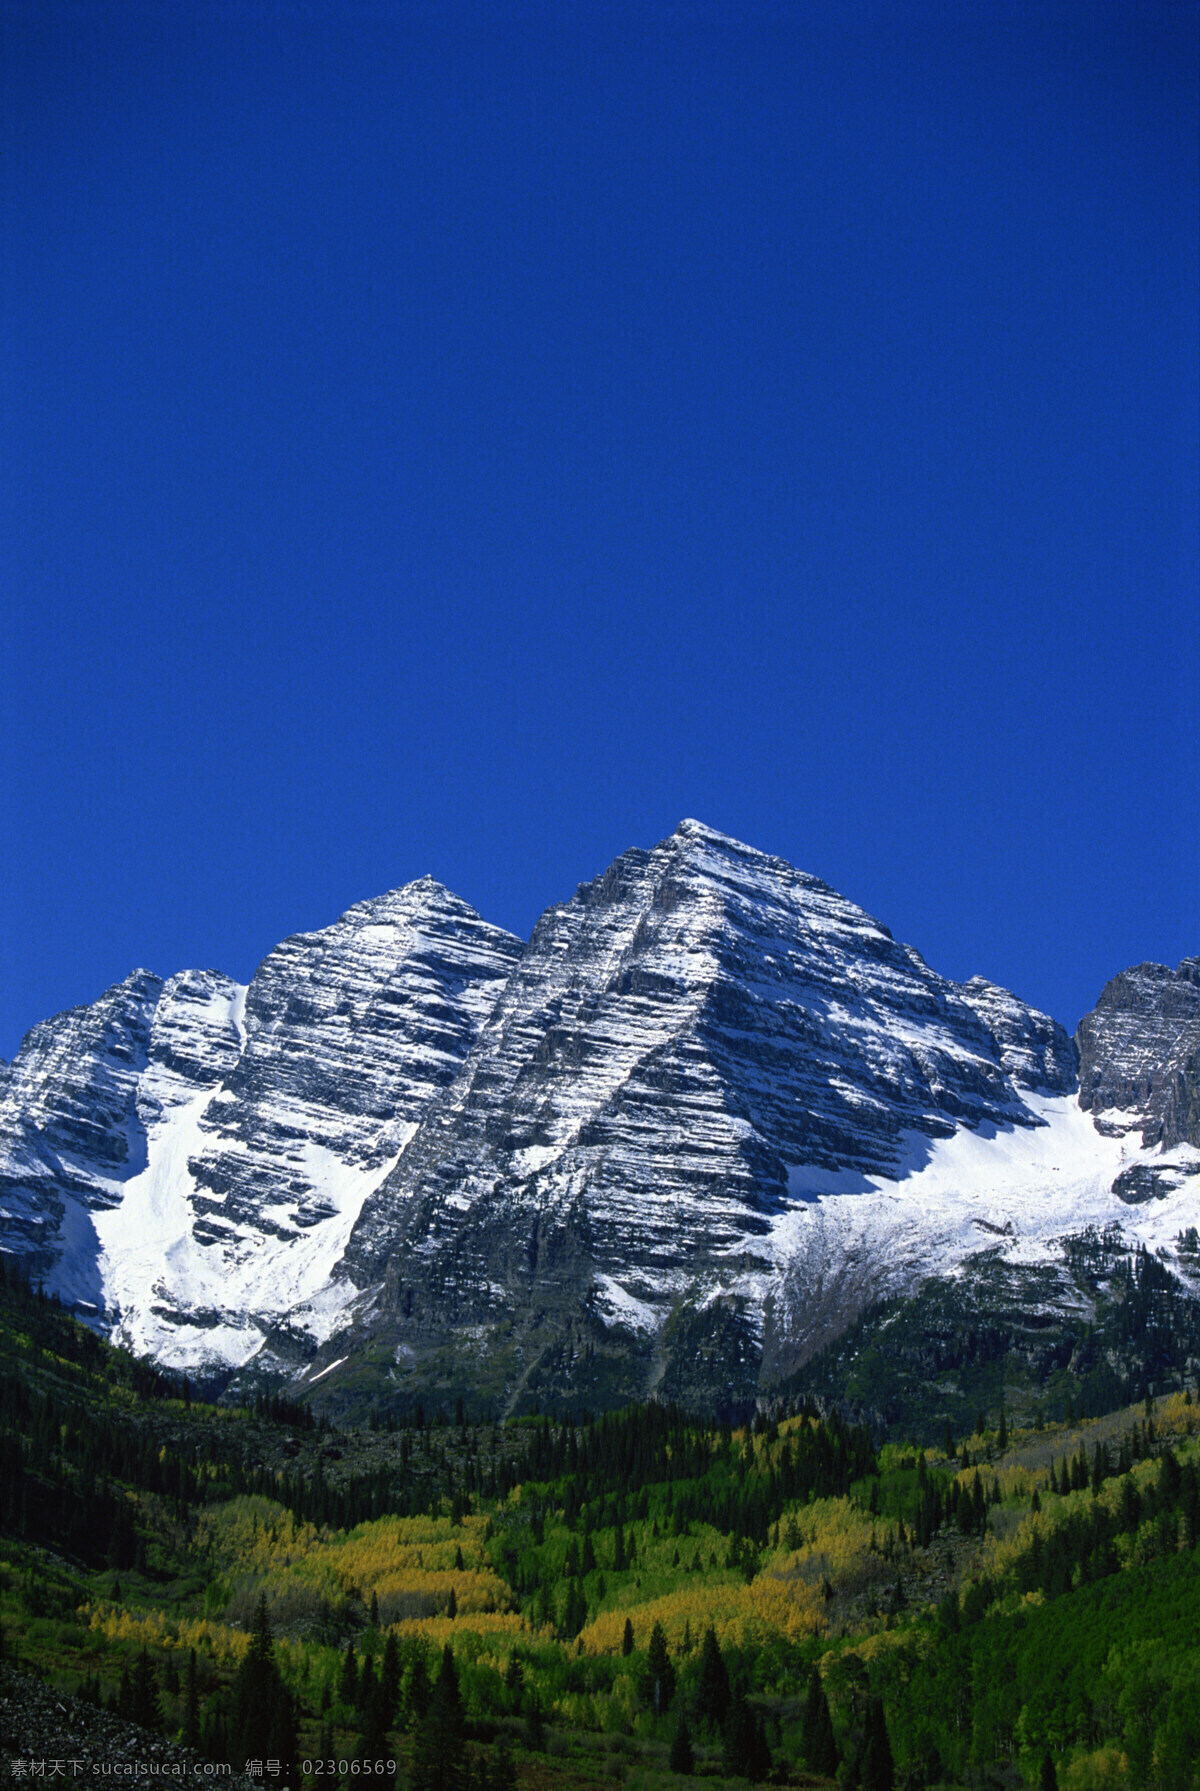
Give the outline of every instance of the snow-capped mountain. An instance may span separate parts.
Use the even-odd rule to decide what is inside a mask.
[[[1098,1129],[1110,1134],[1140,1133],[1143,1145],[1170,1148],[1182,1145],[1200,1146],[1200,957],[1184,959],[1174,972],[1164,965],[1145,963],[1114,977],[1103,989],[1095,1010],[1080,1023],[1077,1040],[1080,1056],[1080,1106],[1095,1114]]]
[[[985,1248],[1016,1265],[1057,1262],[1064,1235],[1113,1223],[1165,1252],[1200,1215],[1196,1077],[1200,1014],[1197,960],[1118,976],[1082,1028],[1083,1095],[1076,1048],[1059,1025],[980,977],[957,986],[820,880],[689,820],[653,850],[632,850],[542,918],[526,948],[428,879],[355,908],[327,930],[285,941],[244,989],[209,971],[159,981],[145,973],[31,1032],[0,1090],[0,1243],[27,1253],[66,1297],[93,1304],[127,1340],[173,1365],[280,1375],[334,1404],[464,1393],[509,1405],[536,1397],[604,1403],[655,1392],[684,1399],[741,1399],[783,1380],[868,1304],[956,1270]]]
[[[355,1371],[361,1339],[390,1352],[392,1383],[416,1388],[431,1369],[461,1379],[469,1362],[494,1364],[496,1392],[618,1398],[652,1390],[684,1399],[714,1386],[733,1397],[782,1376],[871,1301],[906,1289],[1000,1237],[1017,1249],[1047,1251],[1060,1233],[1122,1210],[1110,1187],[1127,1158],[1077,1107],[1075,1051],[1061,1026],[978,977],[960,987],[939,976],[876,921],[819,881],[692,821],[654,850],[626,852],[604,875],[543,917],[461,1076],[431,1108],[394,1170],[364,1206],[337,1274],[361,1287],[357,1330],[331,1343],[313,1369],[332,1380]]]
[[[394,1162],[433,1092],[453,1079],[520,950],[520,943],[428,878],[353,908],[327,930],[289,938],[267,957],[247,989],[214,972],[185,972],[166,981],[138,971],[90,1007],[72,1010],[33,1029],[6,1075],[0,1110],[0,1232],[5,1247],[29,1253],[48,1285],[71,1302],[97,1310],[121,1339],[171,1365],[203,1369],[241,1364],[258,1350],[265,1327],[325,1287],[363,1201]]]

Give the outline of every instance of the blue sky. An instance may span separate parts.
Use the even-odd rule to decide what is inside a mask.
[[[1197,15],[1195,4],[678,3],[2,0],[3,383],[0,1055],[45,1014],[93,997],[131,969],[213,965],[245,979],[276,940],[428,871],[518,933],[629,845],[654,843],[690,814],[823,876],[953,976],[990,975],[1072,1025],[1126,963],[1200,953],[1200,720]]]

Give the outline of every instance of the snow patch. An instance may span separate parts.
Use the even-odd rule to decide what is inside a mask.
[[[318,1299],[342,1254],[364,1202],[392,1169],[400,1152],[378,1167],[363,1169],[347,1164],[326,1147],[311,1140],[300,1141],[295,1155],[303,1176],[334,1212],[314,1225],[298,1226],[294,1207],[278,1206],[270,1214],[277,1230],[268,1233],[211,1204],[212,1196],[197,1187],[189,1165],[212,1140],[203,1122],[216,1098],[210,1090],[169,1111],[147,1132],[147,1166],[124,1185],[119,1205],[89,1216],[99,1244],[99,1275],[103,1305],[121,1312],[120,1335],[132,1347],[173,1368],[240,1367],[256,1353],[269,1326],[300,1306],[295,1321],[312,1336],[328,1335],[357,1289],[323,1303]],[[223,1230],[218,1242],[203,1243],[195,1234],[197,1220],[207,1217]],[[192,1323],[187,1315],[202,1315],[205,1323]]]
[[[311,1385],[347,1361],[350,1357],[344,1356],[329,1364],[326,1368],[313,1375],[307,1384]]]
[[[598,1272],[594,1277],[595,1301],[606,1322],[639,1332],[652,1334],[658,1330],[661,1320],[654,1308],[637,1298],[611,1276]]]
[[[1179,1231],[1200,1221],[1200,1173],[1184,1174],[1173,1192],[1133,1207],[1112,1192],[1115,1177],[1135,1164],[1170,1164],[1184,1171],[1196,1160],[1186,1153],[1145,1151],[1128,1139],[1100,1132],[1075,1098],[1028,1093],[1025,1098],[1039,1124],[962,1128],[942,1140],[906,1133],[901,1170],[894,1178],[797,1166],[788,1171],[788,1192],[795,1204],[780,1215],[764,1245],[791,1283],[791,1296],[777,1314],[785,1331],[805,1328],[804,1300],[840,1279],[871,1299],[909,1292],[934,1273],[955,1273],[970,1256],[994,1246],[1013,1264],[1054,1266],[1060,1260],[1060,1239],[1087,1228],[1119,1224],[1130,1240],[1172,1255]],[[763,1297],[776,1278],[763,1277]]]

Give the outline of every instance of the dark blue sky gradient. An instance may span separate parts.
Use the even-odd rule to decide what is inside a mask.
[[[28,1025],[144,965],[164,973],[210,963],[244,979],[276,940],[427,870],[518,933],[629,845],[650,845],[691,814],[825,877],[955,978],[981,971],[1073,1024],[1128,962],[1200,952],[1200,357],[1197,344],[1197,7],[1193,4],[680,3],[2,0],[3,375],[0,1053],[10,1057]]]

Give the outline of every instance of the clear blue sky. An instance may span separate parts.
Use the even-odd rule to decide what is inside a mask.
[[[956,978],[984,972],[1072,1025],[1126,963],[1200,952],[1200,623],[1196,4],[668,1],[2,0],[2,352],[0,1054],[11,1056],[27,1026],[129,972],[213,965],[244,979],[278,938],[428,871],[518,933],[629,845],[654,843],[690,814],[823,876]]]

